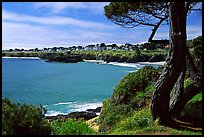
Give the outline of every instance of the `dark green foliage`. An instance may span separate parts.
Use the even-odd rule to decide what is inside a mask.
[[[71,54],[68,52],[64,53],[60,52],[59,53],[55,52],[53,53],[41,53],[39,56],[39,58],[43,59],[49,62],[59,62],[70,63],[74,63],[78,62],[83,61],[82,56],[80,55],[75,55]]]
[[[88,126],[85,122],[79,120],[71,119],[67,119],[66,121],[62,121],[56,120],[52,121],[51,124],[53,130],[53,134],[56,135],[90,135],[95,134],[95,131],[89,127]]]
[[[155,86],[151,85],[153,81],[155,81],[158,77],[160,75],[161,69],[157,69],[149,66],[146,66],[134,72],[130,73],[122,79],[119,83],[115,88],[112,97],[104,101],[102,108],[102,112],[100,116],[99,117],[99,123],[101,124],[99,129],[101,133],[106,132],[112,130],[116,124],[117,123],[122,119],[126,117],[132,112],[148,105],[148,103],[147,103],[151,98],[151,92],[153,91],[154,87]]]
[[[148,50],[155,50],[156,49],[156,45],[151,43],[146,43],[142,46]]]
[[[40,53],[41,52],[4,52],[3,51],[2,56],[11,57],[38,57]]]
[[[26,104],[20,105],[18,102],[17,104],[13,103],[8,99],[4,98],[3,100],[2,98],[2,135],[48,135],[51,133],[51,129],[49,125],[46,121],[41,118],[40,113],[38,109],[31,105]]]
[[[129,28],[135,27],[141,25],[145,25],[154,26],[155,23],[156,25],[157,19],[165,18],[168,17],[168,4],[165,2],[122,2],[110,2],[110,4],[104,7],[105,12],[105,16],[116,24],[125,27],[131,27]]]
[[[190,44],[190,49],[195,65],[198,71],[199,76],[202,77],[202,36],[198,36],[197,38],[193,39],[191,45]]]
[[[3,52],[2,55],[2,57],[6,56],[6,53]]]
[[[202,119],[202,92],[201,92],[195,96],[189,101],[188,102],[185,106],[181,113],[182,118],[183,117],[187,117],[193,119]]]
[[[191,40],[191,43],[189,47],[192,48],[193,48],[201,44],[202,44],[202,36],[199,36],[195,38],[196,39]]]
[[[128,96],[130,96],[134,95],[138,92],[140,92],[144,91],[147,86],[153,81],[155,81],[158,77],[160,73],[160,70],[149,66],[146,66],[141,69],[132,73],[130,73],[121,80],[118,84],[114,90],[114,92],[112,96],[115,100],[121,94]]]

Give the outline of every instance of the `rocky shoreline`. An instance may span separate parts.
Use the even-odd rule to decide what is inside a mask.
[[[115,55],[117,56],[103,55],[97,55],[85,54],[81,54],[82,59],[85,60],[102,60],[108,63],[111,62],[128,63],[146,62],[156,62],[165,61],[166,59],[166,55],[159,54],[155,55],[141,55],[130,57],[124,56],[120,57],[122,56],[119,56]]]
[[[101,60],[107,63],[111,62],[128,63],[147,62],[156,62],[165,61],[166,59],[166,55],[164,54],[146,54],[130,56],[123,56],[119,54],[114,55],[108,54],[102,54],[94,53],[96,54],[84,53],[73,53],[69,52],[65,53],[55,53],[50,52],[46,53],[47,52],[43,53],[36,54],[35,57],[37,57],[46,61],[47,62],[54,62],[73,63],[82,62],[85,60]],[[12,54],[6,55],[8,54],[3,55],[3,57],[11,56],[12,57],[29,57],[32,55],[25,55],[20,52],[18,53]],[[33,58],[34,56],[34,55],[32,56]]]
[[[59,119],[64,120],[68,118],[82,119],[87,120],[97,117],[99,115],[101,111],[101,107],[97,107],[96,109],[88,109],[85,111],[80,111],[72,112],[66,115],[63,115],[59,114],[56,116],[44,116],[45,119],[50,120],[54,120]]]

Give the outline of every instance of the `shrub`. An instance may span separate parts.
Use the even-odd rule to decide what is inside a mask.
[[[126,117],[132,112],[147,105],[147,100],[148,102],[151,97],[151,92],[153,91],[154,87],[151,83],[156,80],[160,74],[161,70],[162,69],[157,69],[149,66],[145,66],[137,71],[130,73],[121,80],[115,88],[114,91],[113,95],[108,99],[103,102],[102,111],[102,112],[99,117],[99,121],[98,121],[100,124],[99,131],[103,133],[104,132],[111,131],[118,122],[122,119]]]
[[[183,117],[187,117],[193,119],[202,119],[202,92],[201,92],[195,96],[190,100],[186,103],[188,104],[186,104],[181,112],[181,116]]]
[[[139,92],[143,92],[147,86],[157,79],[160,73],[160,70],[152,67],[150,66],[146,66],[137,71],[130,73],[122,79],[116,87],[115,86],[114,92],[112,96],[112,98],[117,99],[120,97],[118,96],[122,94],[128,97],[132,97],[130,96],[137,94]]]
[[[43,120],[41,117],[38,109],[31,105],[26,104],[21,105],[18,103],[16,104],[11,102],[9,99],[5,98],[3,99],[2,100],[2,135],[20,135],[24,134],[29,135],[33,134],[36,135],[48,135],[51,133],[51,129],[47,121]]]
[[[73,119],[69,119],[65,121],[56,120],[52,121],[51,124],[53,130],[53,134],[56,135],[88,135],[95,134],[95,132],[92,128],[88,127],[88,126],[85,122]]]
[[[116,129],[119,130],[135,130],[142,129],[142,128],[150,126],[150,125],[152,122],[151,114],[149,109],[150,108],[147,107],[143,108],[137,111],[135,111],[130,115],[132,116],[129,116],[123,119],[117,124]]]

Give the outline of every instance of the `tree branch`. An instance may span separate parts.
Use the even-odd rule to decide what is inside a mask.
[[[162,18],[152,30],[152,32],[148,40],[148,42],[151,42],[153,37],[154,37],[155,34],[160,25],[164,20],[168,18],[168,15],[166,18]]]

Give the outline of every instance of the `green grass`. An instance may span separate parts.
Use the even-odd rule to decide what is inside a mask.
[[[153,92],[154,86],[150,84],[157,79],[160,73],[160,70],[149,66],[145,66],[137,71],[130,73],[124,77],[122,79],[115,88],[114,91],[113,95],[103,103],[102,112],[100,116],[99,117],[99,121],[100,125],[99,130],[101,132],[108,132],[114,129],[114,126],[119,122],[130,115],[131,115],[132,112],[148,105],[149,99],[150,101],[152,90]],[[123,96],[125,100],[120,100],[121,96]],[[144,121],[149,119],[147,119],[145,117]],[[139,123],[137,124],[141,124],[143,123]]]
[[[50,123],[52,128],[53,134],[54,135],[92,135],[97,133],[84,122],[79,120],[72,119],[68,119],[65,121],[55,120]]]
[[[183,130],[179,130],[168,127],[163,126],[158,124],[157,120],[153,122],[151,118],[151,114],[149,108],[147,107],[145,107],[137,111],[132,112],[131,114],[127,114],[127,116],[123,118],[120,122],[117,123],[111,131],[105,133],[105,134],[112,135],[202,135],[202,132],[200,131],[196,131]]]

